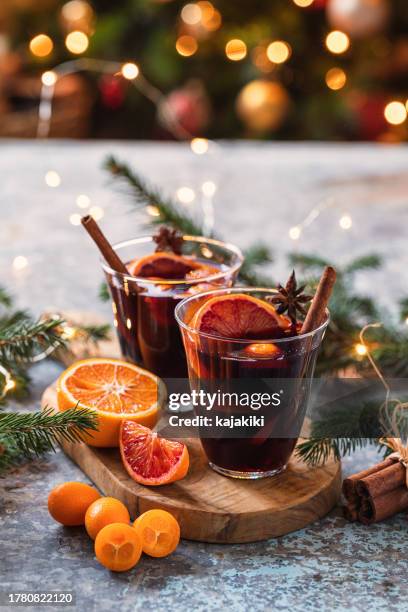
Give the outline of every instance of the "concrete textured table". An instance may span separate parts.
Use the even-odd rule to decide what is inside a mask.
[[[101,279],[96,251],[81,229],[70,222],[70,216],[80,212],[75,200],[82,193],[105,212],[101,224],[113,241],[142,233],[145,214],[132,212],[131,198],[111,184],[101,165],[110,152],[127,161],[172,196],[181,185],[195,190],[195,201],[188,205],[193,213],[210,204],[199,195],[204,181],[213,181],[217,187],[214,204],[217,232],[243,247],[260,240],[268,243],[277,256],[270,269],[275,278],[285,279],[288,273],[286,253],[295,250],[323,254],[339,264],[354,256],[374,251],[385,256],[384,268],[357,278],[359,289],[377,296],[382,303],[392,305],[406,292],[406,271],[408,267],[408,246],[404,229],[408,216],[408,149],[404,147],[268,143],[218,143],[204,156],[193,155],[188,145],[147,143],[3,142],[0,151],[0,283],[12,291],[18,305],[39,313],[49,308],[94,310],[109,317],[109,307],[98,300],[97,291]],[[183,541],[174,556],[160,561],[145,557],[133,571],[118,576],[106,571],[94,560],[91,543],[81,529],[63,529],[50,520],[46,507],[47,492],[63,480],[85,480],[82,474],[61,452],[13,470],[0,480],[0,591],[73,590],[78,610],[210,610],[350,610],[406,609],[407,519],[404,514],[370,528],[344,522],[339,509],[303,530],[278,539],[248,545],[220,546]],[[56,376],[61,368],[51,361],[33,367],[33,394],[25,407],[36,409],[42,391]],[[346,474],[375,462],[377,455],[373,449],[344,460]],[[47,187],[44,178],[49,169],[57,172],[62,183],[56,188]],[[16,255],[26,257],[28,265],[20,271],[11,266]],[[348,230],[339,227],[339,219],[350,216],[353,224]],[[300,239],[290,240],[289,229],[301,225]]]

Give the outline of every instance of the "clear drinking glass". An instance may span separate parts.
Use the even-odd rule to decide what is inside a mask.
[[[251,395],[273,390],[278,393],[282,392],[281,402],[278,407],[268,406],[258,410],[238,404],[226,406],[224,402],[215,404],[211,411],[212,418],[221,417],[263,416],[263,422],[259,427],[241,428],[225,435],[214,428],[200,427],[199,433],[203,447],[212,468],[225,475],[238,478],[257,478],[275,475],[284,470],[295,447],[308,404],[316,358],[329,320],[329,313],[320,328],[306,334],[258,340],[224,338],[198,332],[191,323],[195,313],[207,300],[227,294],[246,294],[263,300],[277,292],[271,289],[234,287],[236,288],[211,291],[185,299],[176,306],[175,315],[181,330],[186,353],[191,390],[230,394],[246,391]]]
[[[123,356],[133,362],[142,365],[160,377],[175,378],[187,377],[187,366],[180,333],[174,317],[174,308],[184,297],[214,288],[232,286],[243,261],[242,252],[233,245],[212,239],[184,235],[181,254],[194,257],[202,263],[216,267],[218,271],[207,276],[182,280],[144,278],[121,274],[115,271],[103,260],[102,265],[113,301],[114,324],[116,328]],[[152,236],[144,236],[116,244],[114,248],[124,263],[134,260],[153,253],[156,247]]]

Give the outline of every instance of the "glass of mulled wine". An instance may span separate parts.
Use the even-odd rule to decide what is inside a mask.
[[[129,275],[122,274],[114,270],[103,260],[102,265],[112,298],[114,320],[123,356],[133,362],[141,365],[161,377],[174,378],[187,378],[187,365],[180,332],[174,316],[175,306],[186,297],[215,288],[232,286],[243,261],[242,253],[236,246],[216,240],[193,236],[180,236],[181,248],[178,254],[166,251],[155,251],[156,244],[152,236],[143,236],[114,245],[114,249],[129,270]]]
[[[191,390],[202,391],[216,398],[212,406],[196,407],[196,414],[211,416],[211,425],[199,426],[199,436],[211,467],[223,475],[238,478],[253,479],[275,475],[284,470],[295,447],[304,419],[309,399],[316,358],[329,320],[328,311],[325,320],[319,328],[302,335],[299,324],[295,327],[285,315],[279,315],[269,300],[277,293],[271,289],[238,287],[211,291],[186,298],[176,306],[175,315],[181,330],[187,359]],[[266,403],[260,405],[262,393]]]

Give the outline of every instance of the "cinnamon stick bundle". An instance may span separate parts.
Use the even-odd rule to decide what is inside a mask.
[[[408,508],[408,490],[405,485],[406,479],[406,470],[400,462],[392,459],[387,459],[368,469],[344,479],[342,491],[347,503],[344,509],[344,515],[347,520],[354,521],[358,520],[367,525],[380,521]]]

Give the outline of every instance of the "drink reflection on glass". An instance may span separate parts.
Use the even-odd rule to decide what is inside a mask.
[[[232,245],[215,240],[192,236],[180,236],[180,254],[164,251],[155,251],[156,244],[153,236],[145,236],[120,243],[114,246],[115,251],[126,265],[129,271],[128,275],[115,271],[103,260],[102,264],[112,298],[112,304],[114,319],[123,356],[133,362],[142,365],[161,377],[175,378],[187,376],[186,360],[179,329],[174,317],[175,306],[184,298],[214,288],[232,286],[244,259],[239,249]]]
[[[264,392],[268,389],[279,391],[282,381],[286,381],[285,396],[279,408],[271,406],[262,409],[264,422],[257,427],[232,435],[224,435],[214,430],[200,429],[200,438],[211,467],[224,475],[240,478],[258,478],[277,474],[285,468],[294,449],[307,406],[316,357],[328,323],[328,311],[323,324],[309,333],[299,335],[300,325],[295,329],[286,316],[279,314],[268,300],[276,294],[275,290],[256,288],[234,288],[216,290],[187,298],[177,306],[175,314],[182,333],[187,359],[191,389],[198,391],[229,393],[245,389],[250,393]],[[211,412],[212,416],[248,416],[253,410],[240,404],[228,405],[215,404]]]

